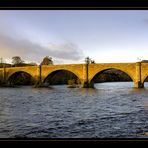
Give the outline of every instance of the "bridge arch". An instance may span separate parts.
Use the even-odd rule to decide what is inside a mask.
[[[48,79],[52,78],[53,76],[61,72],[66,72],[71,73],[74,77],[76,79],[80,82],[78,83],[81,84],[81,80],[78,74],[70,70],[66,69],[57,69],[55,70],[54,70],[50,72],[43,78],[42,77],[42,81],[44,84],[47,80]]]
[[[11,84],[12,83],[14,82],[12,81],[16,81],[16,78],[21,75],[24,74],[26,78],[26,83],[28,78],[28,83],[30,81],[31,84],[35,82],[35,80],[33,76],[31,76],[33,75],[27,72],[22,70],[20,70],[18,71],[13,72],[7,77],[6,82]]]
[[[112,70],[111,69],[123,72],[124,73],[128,76],[129,76],[130,79],[134,82],[135,81],[134,78],[128,71],[117,68],[116,68],[110,67],[112,68],[107,68],[100,70],[96,72],[90,77],[89,82],[91,83],[95,77],[95,76],[100,74],[108,70]]]

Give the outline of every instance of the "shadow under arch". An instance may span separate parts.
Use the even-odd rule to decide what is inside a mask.
[[[35,81],[32,75],[25,71],[19,71],[12,73],[7,79],[7,84],[12,85],[31,85],[35,84]]]
[[[97,77],[101,75],[102,74],[110,75],[114,73],[116,75],[112,75],[114,76],[114,79],[110,78],[108,80],[104,80],[100,81],[101,82],[120,82],[124,81],[122,82],[129,81],[133,81],[134,83],[134,80],[132,76],[126,72],[122,70],[115,68],[106,68],[108,69],[104,69],[98,72],[91,78],[89,82],[92,83],[99,83],[99,82],[95,82]],[[122,76],[126,77],[122,79]],[[121,76],[121,77],[118,76],[122,75]],[[119,73],[116,73],[117,72]]]
[[[44,84],[47,83],[50,85],[63,84],[68,84],[68,80],[74,80],[76,84],[81,84],[81,81],[79,77],[73,72],[69,70],[63,69],[58,69],[60,70],[56,70],[48,74],[49,75],[45,78],[44,78],[43,82]]]

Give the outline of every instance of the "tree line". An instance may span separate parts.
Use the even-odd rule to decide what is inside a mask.
[[[5,67],[3,66],[8,67],[14,67],[29,66],[37,66],[38,64],[34,62],[27,63],[23,60],[22,59],[20,56],[16,56],[12,57],[12,62],[11,63],[13,64],[11,64],[4,62],[3,58],[0,58],[0,68]],[[46,56],[45,56],[39,65],[53,65],[53,62],[52,57]],[[88,64],[95,64],[95,61],[88,57],[85,58],[85,63]]]
[[[4,62],[4,61],[1,57],[0,62],[0,68],[5,67],[14,67],[29,66],[37,66],[38,64],[33,62],[27,63],[23,60],[22,59],[20,56],[15,56],[13,57],[12,58],[12,62],[11,63],[13,64],[11,64]],[[53,65],[53,62],[52,57],[46,56],[46,58],[45,56],[40,64],[41,65]]]

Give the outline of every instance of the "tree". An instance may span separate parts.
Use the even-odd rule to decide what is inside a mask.
[[[91,60],[89,57],[86,57],[85,59],[85,63],[88,64],[90,64]]]
[[[95,64],[95,61],[88,57],[85,58],[85,63],[87,64],[91,64],[89,63],[94,64]]]
[[[20,59],[22,58],[18,56],[14,56],[13,58],[12,56],[12,61],[13,65],[18,65],[23,63],[25,62]]]
[[[93,60],[91,60],[91,64],[95,64],[95,61]]]
[[[40,65],[53,65],[52,57],[47,56],[43,58],[43,60]]]

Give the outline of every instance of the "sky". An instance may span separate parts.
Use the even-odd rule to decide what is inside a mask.
[[[33,62],[40,63],[45,56],[52,57],[54,64],[73,64],[84,63],[85,57],[89,56],[92,59],[97,63],[117,63],[136,62],[140,60],[148,60],[148,10],[0,10],[0,57],[2,57],[4,61],[11,63],[13,56],[20,56],[24,61],[29,62]]]

